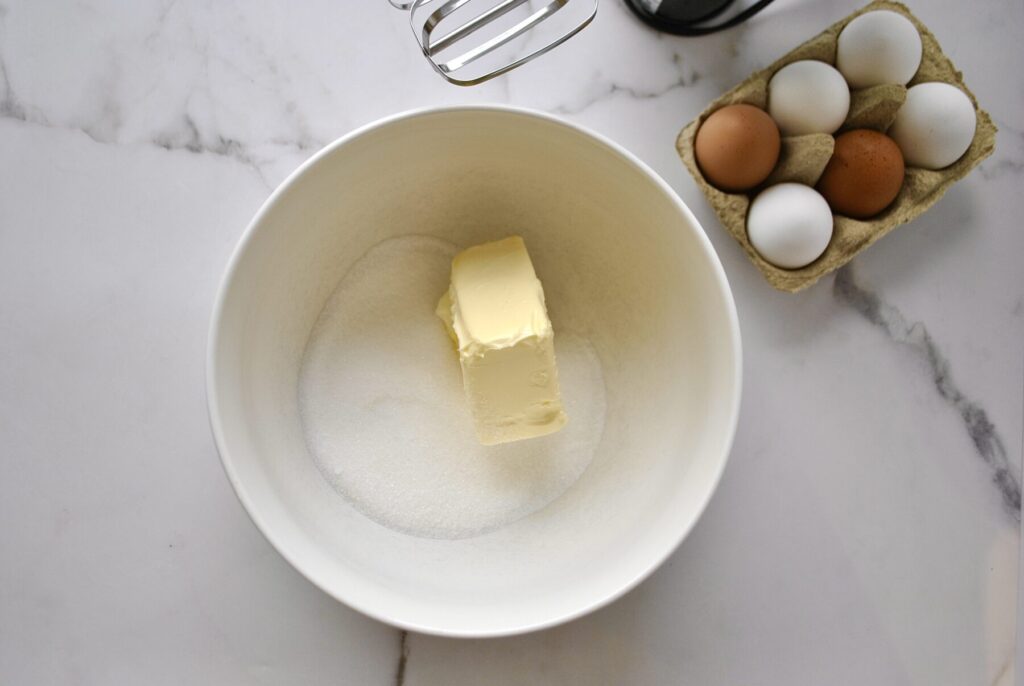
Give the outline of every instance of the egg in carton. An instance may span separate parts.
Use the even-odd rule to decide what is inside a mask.
[[[924,213],[954,184],[994,151],[996,129],[989,115],[978,107],[977,100],[929,30],[901,3],[877,0],[836,23],[712,102],[701,114],[680,132],[676,144],[678,153],[728,232],[734,237],[771,285],[783,291],[798,292],[844,264],[890,231]],[[799,269],[784,269],[767,262],[750,243],[745,224],[751,200],[762,189],[787,181],[813,186],[818,183],[834,151],[835,139],[827,132],[782,137],[778,161],[766,181],[747,193],[731,193],[720,190],[706,180],[695,158],[694,145],[699,128],[710,115],[724,106],[744,103],[768,110],[768,83],[778,70],[797,61],[812,60],[835,66],[839,33],[857,16],[877,10],[888,10],[906,17],[918,31],[922,45],[921,64],[907,85],[884,84],[851,91],[848,115],[836,135],[855,129],[867,129],[888,132],[906,99],[908,87],[931,82],[948,83],[966,94],[975,110],[976,127],[968,149],[954,163],[936,171],[908,165],[897,198],[881,212],[865,220],[834,214],[832,239],[820,257]]]

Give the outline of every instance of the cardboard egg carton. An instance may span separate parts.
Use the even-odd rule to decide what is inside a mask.
[[[740,244],[771,285],[783,291],[797,292],[811,285],[824,275],[844,265],[860,252],[895,228],[916,218],[937,202],[951,185],[966,175],[994,150],[996,129],[989,115],[978,107],[977,100],[929,30],[901,3],[877,0],[837,22],[764,69],[760,70],[713,102],[679,134],[676,144],[679,155],[712,206],[722,224]],[[975,136],[967,152],[951,166],[935,171],[907,166],[903,185],[895,201],[881,213],[864,221],[835,214],[832,240],[823,255],[807,266],[797,269],[779,268],[762,259],[747,238],[745,220],[751,200],[762,188],[782,182],[792,181],[815,186],[834,150],[834,136],[823,134],[783,137],[779,161],[766,182],[748,193],[728,193],[715,188],[703,176],[694,157],[694,142],[698,129],[709,115],[724,106],[743,102],[767,110],[768,82],[778,69],[798,60],[818,60],[834,65],[838,35],[851,20],[863,13],[882,9],[894,11],[908,18],[918,30],[922,41],[922,63],[908,86],[938,81],[954,85],[965,93],[974,105],[977,117]],[[901,85],[881,85],[851,92],[850,112],[838,134],[849,129],[868,128],[886,132],[906,97],[907,88]]]

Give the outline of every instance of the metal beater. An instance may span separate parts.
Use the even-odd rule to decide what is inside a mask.
[[[409,11],[412,30],[423,52],[435,70],[450,83],[462,86],[476,85],[507,72],[549,51],[567,40],[587,26],[596,14],[598,0],[543,0],[539,9],[534,9],[532,0],[388,0],[393,7]],[[538,45],[531,45],[533,35],[541,35]]]

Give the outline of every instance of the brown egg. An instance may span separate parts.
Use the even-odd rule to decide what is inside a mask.
[[[723,107],[711,114],[699,128],[694,147],[697,162],[706,179],[713,185],[722,190],[731,192],[751,189],[765,180],[777,163],[780,149],[780,137],[779,130],[773,119],[764,111],[751,105],[740,104]]]
[[[837,137],[833,154],[817,185],[817,189],[824,196],[834,213],[860,219],[871,217],[886,208],[898,195],[904,179],[904,162],[900,149],[892,139],[881,133],[866,129],[859,129],[844,133]]]

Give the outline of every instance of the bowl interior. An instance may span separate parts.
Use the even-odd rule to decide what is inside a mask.
[[[576,616],[621,594],[663,561],[696,520],[717,483],[731,442],[738,404],[739,344],[734,308],[721,268],[695,219],[664,184],[615,147],[560,121],[515,110],[469,107],[405,115],[364,130],[327,148],[282,186],[261,210],[233,259],[220,296],[211,339],[209,389],[214,430],[230,479],[257,525],[290,562],[329,594],[377,618],[418,630],[453,635],[496,635],[534,629]],[[608,401],[604,433],[592,463],[578,482],[553,504],[511,525],[480,536],[453,541],[418,538],[390,530],[361,515],[325,481],[308,453],[298,411],[297,385],[302,356],[312,328],[329,295],[354,261],[383,239],[420,233],[467,246],[512,234],[523,234],[544,287],[555,331],[566,325],[589,336],[602,362]]]

